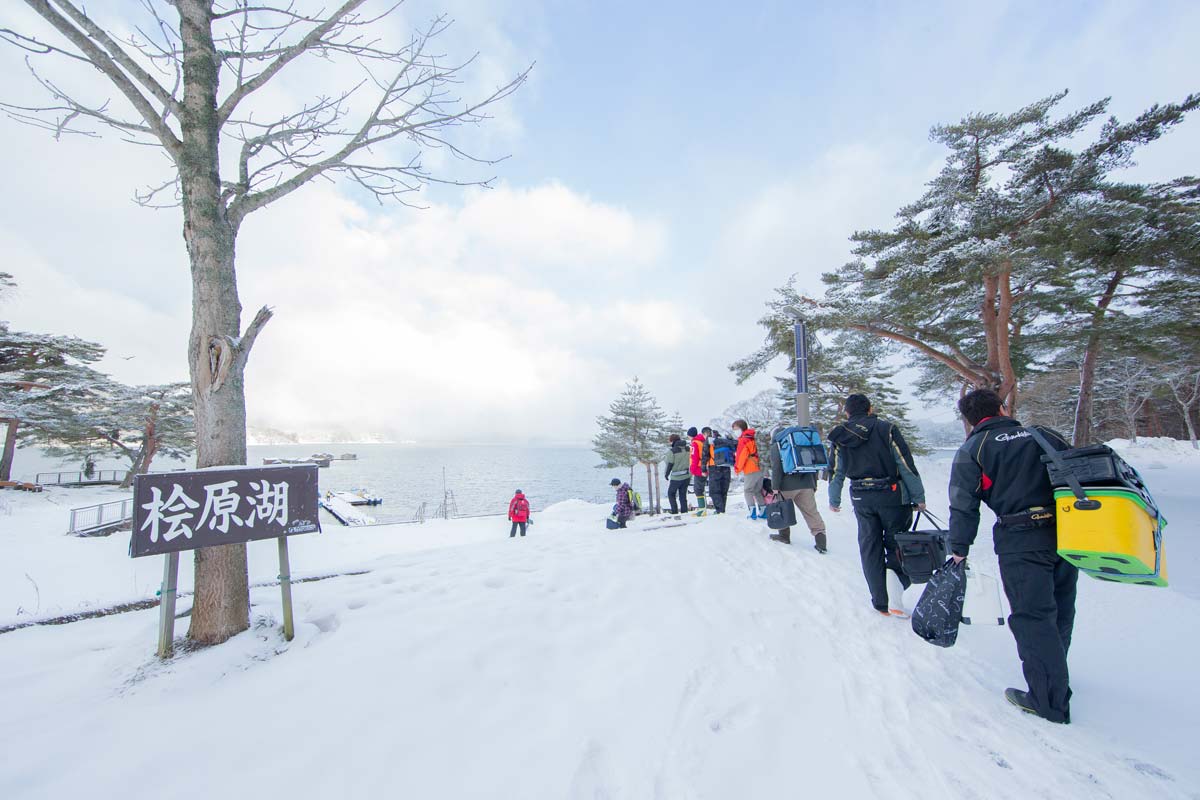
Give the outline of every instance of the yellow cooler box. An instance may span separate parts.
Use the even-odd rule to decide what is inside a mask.
[[[1162,530],[1167,522],[1139,493],[1118,487],[1085,487],[1088,498],[1100,502],[1100,508],[1093,510],[1081,510],[1075,506],[1075,497],[1069,489],[1055,489],[1058,553],[1081,570],[1099,579],[1142,585],[1167,586],[1167,572],[1165,554],[1162,547]]]

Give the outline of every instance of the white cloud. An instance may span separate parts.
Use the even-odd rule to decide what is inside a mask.
[[[257,344],[247,377],[251,419],[279,426],[359,425],[409,438],[500,438],[495,432],[519,430],[547,439],[584,439],[609,392],[588,389],[612,386],[631,375],[631,364],[662,357],[682,342],[686,331],[667,303],[630,299],[623,289],[631,266],[652,264],[666,238],[659,225],[635,219],[624,210],[593,202],[559,184],[468,193],[460,207],[439,206],[393,216],[370,216],[329,189],[316,187],[246,225],[239,246],[241,293],[247,313],[259,304],[272,304],[278,313]]]

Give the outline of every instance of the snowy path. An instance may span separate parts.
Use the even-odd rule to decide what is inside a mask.
[[[1004,704],[999,692],[1021,679],[1010,634],[1003,628],[964,629],[958,646],[946,652],[919,642],[904,623],[876,616],[866,601],[848,514],[831,521],[831,555],[769,543],[761,525],[732,517],[651,532],[601,531],[602,508],[568,503],[540,517],[529,539],[512,541],[477,523],[452,523],[432,541],[370,560],[371,574],[297,586],[298,633],[290,645],[279,637],[277,591],[255,590],[256,627],[223,646],[182,656],[165,667],[153,661],[154,610],[53,628],[32,628],[0,636],[1,798],[111,797],[731,798],[1197,798],[1200,792],[1194,737],[1200,707],[1193,688],[1200,603],[1180,593],[1081,582],[1080,619],[1073,656],[1076,725],[1060,728],[1023,716]],[[296,561],[297,571],[327,566]]]

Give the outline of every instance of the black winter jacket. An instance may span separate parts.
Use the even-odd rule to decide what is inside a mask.
[[[832,471],[833,475],[829,489],[830,506],[840,506],[844,481],[848,478],[852,481],[868,478],[886,479],[900,485],[901,491],[896,494],[897,501],[904,505],[912,505],[925,502],[924,488],[910,450],[903,436],[894,424],[873,415],[858,415],[834,427],[829,433],[828,440],[834,448]]]
[[[999,517],[993,531],[994,549],[997,554],[1056,550],[1056,530],[1052,519],[1037,526],[1003,524],[999,518],[1036,509],[1044,509],[1052,515],[1054,507],[1053,490],[1046,467],[1041,458],[1044,453],[1028,431],[1016,419],[999,416],[981,421],[955,455],[949,484],[951,549],[956,555],[966,556],[977,535],[980,501],[984,502]],[[1071,447],[1060,434],[1048,428],[1036,427],[1057,450],[1065,450]]]

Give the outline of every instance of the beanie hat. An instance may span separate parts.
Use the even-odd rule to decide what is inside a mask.
[[[698,434],[698,429],[694,426],[687,429],[687,436],[695,438]]]
[[[618,486],[621,484],[621,480],[618,478],[613,478],[610,483],[611,486]]]
[[[524,493],[523,492],[521,489],[520,489],[516,489],[515,494],[519,495]]]

